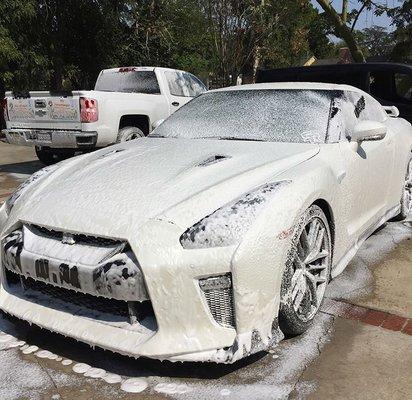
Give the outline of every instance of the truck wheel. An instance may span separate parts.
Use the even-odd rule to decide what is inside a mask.
[[[59,162],[63,160],[75,156],[75,150],[67,149],[46,149],[36,146],[35,151],[38,158],[42,163],[46,165],[50,165]]]
[[[117,138],[117,143],[128,141],[139,138],[145,136],[143,131],[140,128],[136,127],[130,126],[128,127],[124,127],[119,130]]]

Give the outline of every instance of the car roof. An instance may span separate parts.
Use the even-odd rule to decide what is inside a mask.
[[[275,83],[262,83],[241,85],[228,87],[212,90],[210,92],[230,91],[253,90],[283,90],[287,89],[298,90],[332,90],[349,91],[356,92],[364,94],[365,92],[353,86],[341,84],[318,83],[316,82],[279,82]]]
[[[323,73],[327,74],[338,73],[345,73],[369,71],[385,71],[412,72],[412,65],[408,64],[383,62],[376,62],[372,63],[367,62],[367,63],[336,64],[322,65],[315,65],[272,69],[265,69],[263,68],[258,70],[258,77],[263,74],[263,78],[272,74],[302,73],[308,74]]]

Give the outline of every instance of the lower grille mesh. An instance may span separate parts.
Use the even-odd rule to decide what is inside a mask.
[[[212,315],[216,322],[225,327],[235,328],[235,319],[233,301],[233,289],[230,275],[223,275],[221,276],[208,278],[199,280],[199,283],[204,295]]]
[[[10,286],[22,284],[25,289],[29,289],[47,296],[54,299],[63,301],[64,303],[74,305],[94,311],[129,318],[130,316],[129,307],[128,303],[135,303],[95,296],[88,294],[78,292],[68,289],[59,287],[29,278],[23,277],[5,269],[5,273],[7,282]],[[137,303],[138,309],[138,320],[142,320],[146,317],[154,315],[150,300],[141,303]]]

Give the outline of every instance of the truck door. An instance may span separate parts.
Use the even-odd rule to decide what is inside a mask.
[[[202,92],[206,90],[203,84],[196,78],[191,74],[180,71],[175,71],[171,70],[169,71],[165,71],[165,75],[168,86],[169,92],[167,96],[169,101],[169,109],[171,114],[179,108],[188,102]]]

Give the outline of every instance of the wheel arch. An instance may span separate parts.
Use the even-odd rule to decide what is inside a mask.
[[[312,205],[316,205],[321,208],[325,215],[329,224],[332,242],[332,251],[333,251],[335,243],[335,221],[333,211],[330,205],[325,199],[320,198],[318,199],[312,203]]]
[[[150,131],[150,119],[148,115],[140,114],[125,114],[127,115],[122,115],[119,121],[119,126],[118,128],[119,130],[125,127],[132,126],[132,127],[136,127],[141,129],[145,135],[148,135]]]

